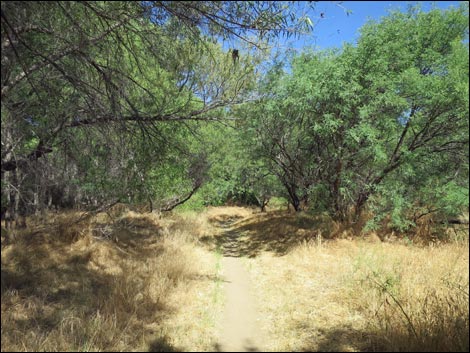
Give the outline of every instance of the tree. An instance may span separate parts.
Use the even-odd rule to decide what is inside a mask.
[[[307,199],[307,191],[313,180],[312,160],[303,152],[311,147],[311,141],[306,136],[303,121],[303,115],[296,107],[297,102],[296,97],[291,96],[291,88],[288,77],[283,73],[282,62],[277,62],[262,80],[259,94],[260,99],[253,103],[240,107],[237,111],[237,115],[248,117],[243,126],[248,141],[251,158],[259,161],[262,165],[258,169],[266,169],[270,173],[261,173],[265,175],[274,174],[285,189],[291,204],[297,212],[301,209],[301,200]]]
[[[88,190],[116,190],[109,178],[99,183],[87,174],[105,178],[107,170],[116,176],[124,170],[126,165],[138,175],[147,170],[142,164],[136,165],[136,151],[154,150],[154,156],[164,152],[173,132],[193,128],[192,121],[211,121],[220,119],[224,108],[239,102],[248,82],[245,63],[249,62],[249,56],[241,52],[236,75],[233,71],[233,62],[213,40],[217,36],[237,38],[258,45],[251,35],[268,40],[283,34],[290,35],[308,27],[308,23],[295,17],[284,3],[264,2],[196,2],[148,1],[144,2],[1,2],[2,81],[1,93],[2,101],[2,205],[18,210],[18,200],[38,204],[26,199],[33,185],[26,190],[21,182],[25,178],[37,186],[47,186],[55,181],[38,182],[30,172],[39,165],[38,161],[48,156],[47,167],[52,170],[62,161],[68,169],[66,174],[73,179],[89,180]],[[71,147],[92,153],[90,161],[74,152]],[[126,147],[129,151],[126,163],[120,159]],[[36,198],[47,192],[35,190]],[[138,183],[128,181],[129,187]],[[165,123],[176,123],[168,128]],[[139,135],[141,140],[130,137]]]
[[[357,46],[347,45],[339,52],[306,52],[294,57],[291,63],[291,73],[284,73],[275,67],[267,77],[267,83],[260,92],[260,99],[243,113],[253,111],[250,116],[255,144],[267,160],[267,167],[274,172],[285,187],[295,208],[301,198],[322,199],[323,205],[335,219],[346,220],[353,207],[356,220],[373,194],[374,202],[394,195],[397,201],[392,208],[405,205],[427,204],[426,210],[458,209],[447,205],[438,207],[429,185],[438,185],[446,200],[459,189],[468,196],[468,6],[463,5],[458,8],[445,11],[434,10],[426,14],[415,7],[406,14],[395,12],[378,22],[371,22],[363,28]],[[462,198],[457,198],[453,205],[462,205]],[[409,215],[411,207],[399,207]],[[415,187],[425,193],[408,192]],[[402,186],[397,194],[396,184]]]
[[[426,171],[418,177],[427,181],[436,176],[447,183],[458,177],[460,185],[468,190],[468,182],[461,182],[468,179],[468,46],[464,41],[468,36],[468,5],[446,11],[433,10],[425,14],[417,8],[412,9],[406,14],[396,12],[380,23],[371,23],[363,28],[357,49],[357,62],[364,103],[359,112],[369,121],[365,133],[372,137],[369,144],[373,150],[369,154],[374,162],[367,164],[367,173],[357,171],[364,181],[355,198],[356,214],[361,211],[365,203],[378,186],[396,178],[407,182],[406,177],[412,167],[415,171]],[[382,44],[382,50],[378,51],[378,44]],[[433,172],[429,167],[438,167]]]

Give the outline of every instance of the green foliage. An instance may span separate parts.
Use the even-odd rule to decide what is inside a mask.
[[[245,99],[255,82],[254,64],[259,60],[249,47],[241,47],[237,61],[214,40],[217,36],[245,38],[248,42],[254,22],[260,38],[273,38],[286,32],[286,26],[302,29],[304,24],[286,16],[291,11],[277,3],[201,2],[192,4],[181,2],[158,3],[94,2],[90,3],[68,2],[47,3],[22,2],[4,2],[2,6],[2,173],[19,169],[30,186],[40,185],[42,202],[46,202],[49,184],[68,188],[68,179],[75,180],[74,186],[81,190],[76,197],[87,203],[93,199],[94,203],[121,197],[133,203],[155,199],[161,201],[181,194],[199,186],[205,176],[197,162],[198,156],[204,156],[203,142],[194,140],[201,127],[193,120],[207,121],[226,119],[228,107]],[[26,188],[22,198],[31,203],[37,195],[37,187]],[[30,170],[31,161],[35,168],[47,168],[42,178]],[[12,186],[19,188],[12,174],[7,174]],[[251,14],[239,19],[241,11]],[[48,160],[43,159],[45,154],[50,154]],[[264,12],[250,11],[259,8]],[[223,8],[224,16],[218,16]]]
[[[283,197],[279,197],[275,196],[276,197],[272,197],[269,201],[269,207],[273,209],[285,209],[287,204],[288,204],[288,200],[287,199]]]
[[[195,212],[199,212],[203,211],[206,206],[208,206],[204,198],[204,191],[198,191],[186,202],[180,205],[175,208],[176,211],[186,212],[191,211]]]
[[[276,58],[267,70],[264,64],[269,54],[252,50],[279,36],[311,30],[313,24],[309,17],[293,15],[292,8],[282,2],[208,2],[114,2],[2,3],[2,171],[9,173],[2,182],[2,194],[25,187],[22,198],[33,204],[40,195],[44,203],[52,186],[70,194],[73,189],[76,202],[102,202],[117,198],[160,205],[195,194],[188,209],[234,202],[264,205],[273,197],[285,197],[299,211],[303,206],[317,212],[328,211],[333,218],[344,221],[368,206],[374,217],[367,226],[372,229],[386,219],[389,226],[402,232],[409,229],[428,213],[444,220],[468,208],[469,63],[468,48],[468,4],[445,11],[435,10],[426,13],[414,6],[406,13],[394,12],[378,21],[366,23],[356,45],[345,45],[341,50],[311,51],[288,55],[289,71],[282,59]],[[226,50],[214,39],[234,36],[245,40],[235,52]]]
[[[240,116],[248,117],[246,125],[257,154],[262,162],[284,185],[292,200],[309,198],[313,208],[321,211],[327,209],[333,217],[344,219],[353,205],[357,216],[368,203],[376,218],[368,226],[373,227],[388,214],[390,227],[403,231],[414,225],[421,213],[434,212],[446,217],[457,214],[467,207],[468,183],[468,7],[463,6],[445,11],[435,10],[425,13],[414,7],[407,13],[395,12],[377,22],[371,22],[362,28],[357,46],[345,45],[341,51],[312,52],[306,51],[291,59],[291,73],[284,73],[276,63],[261,82],[259,102],[240,110]]]

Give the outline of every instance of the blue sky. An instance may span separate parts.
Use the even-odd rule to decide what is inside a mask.
[[[341,47],[343,42],[354,43],[359,34],[358,30],[371,18],[378,20],[382,17],[387,15],[389,10],[398,8],[401,11],[406,12],[409,5],[421,4],[424,11],[428,11],[434,7],[447,10],[450,6],[459,7],[459,1],[354,1],[320,1],[315,4],[315,10],[306,12],[314,24],[314,30],[312,34],[304,35],[297,39],[290,38],[288,41],[281,40],[279,45],[286,48],[290,45],[297,49],[301,49],[304,46],[313,46],[323,49],[331,47]],[[298,4],[298,10],[300,14],[308,10],[308,2]],[[351,12],[348,16],[347,9]]]

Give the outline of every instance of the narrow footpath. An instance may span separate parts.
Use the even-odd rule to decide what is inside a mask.
[[[226,229],[224,243],[221,249],[223,253],[222,266],[224,275],[226,304],[225,307],[225,312],[221,326],[219,342],[217,347],[218,351],[225,352],[250,352],[263,351],[261,333],[259,326],[259,316],[256,306],[255,299],[250,292],[250,280],[249,275],[243,264],[243,258],[240,256],[238,238],[241,234],[230,229],[230,225],[234,222],[228,222],[222,226]]]

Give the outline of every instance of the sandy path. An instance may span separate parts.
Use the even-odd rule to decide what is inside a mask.
[[[234,231],[228,230],[225,235],[225,242],[223,246],[223,253],[222,266],[224,274],[226,304],[225,307],[225,314],[221,326],[221,333],[217,349],[223,352],[244,352],[263,351],[262,344],[262,336],[258,324],[259,316],[256,307],[255,299],[250,292],[251,287],[249,274],[243,265],[243,260],[238,253],[238,234]]]

